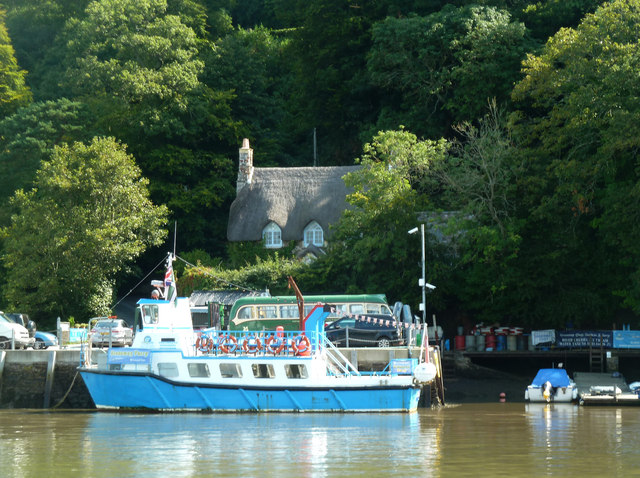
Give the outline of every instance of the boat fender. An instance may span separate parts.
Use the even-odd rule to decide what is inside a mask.
[[[306,356],[310,355],[310,350],[311,346],[308,337],[302,335],[298,335],[293,341],[292,346],[295,354],[301,356]]]
[[[268,351],[274,355],[278,355],[284,348],[285,342],[282,337],[271,336],[266,339],[265,345]]]
[[[254,335],[250,335],[244,339],[242,347],[245,352],[249,354],[254,354],[258,352],[258,351],[262,349],[262,345],[260,339]]]
[[[436,366],[431,362],[423,362],[416,366],[413,372],[414,378],[420,383],[427,383],[432,382],[435,378],[437,374]]]
[[[224,353],[234,353],[237,349],[237,340],[234,336],[221,334],[219,338],[220,340],[220,350]]]

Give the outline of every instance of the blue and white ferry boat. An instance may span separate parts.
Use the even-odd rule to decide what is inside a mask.
[[[324,321],[330,312],[328,305],[318,304],[304,320],[302,330],[298,332],[271,331],[249,332],[230,332],[211,329],[196,333],[193,328],[188,298],[173,298],[166,289],[163,300],[143,299],[137,303],[134,343],[131,348],[109,348],[106,360],[91,364],[91,352],[84,354],[85,360],[79,371],[98,409],[127,410],[227,412],[408,412],[416,411],[422,386],[433,381],[437,373],[435,365],[428,361],[428,350],[420,350],[427,359],[393,359],[383,372],[359,372],[324,336]]]

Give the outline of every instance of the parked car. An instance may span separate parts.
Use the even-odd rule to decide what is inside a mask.
[[[97,321],[95,325],[91,330],[91,341],[93,345],[100,346],[108,346],[111,340],[112,345],[130,346],[133,342],[133,331],[123,319],[103,318]]]
[[[12,337],[14,342],[15,348],[26,348],[32,346],[36,342],[34,338],[29,336],[28,330],[23,326],[10,320],[4,313],[0,312],[0,349],[10,349],[12,345]]]
[[[362,347],[371,346],[386,347],[400,345],[404,343],[401,333],[396,327],[377,324],[348,317],[344,317],[325,326],[325,335],[336,346]],[[392,320],[394,316],[382,314],[367,314],[366,317],[387,320]]]
[[[48,332],[36,331],[35,334],[35,342],[33,346],[34,349],[46,349],[49,347],[58,345],[58,340],[57,336],[53,334]]]
[[[15,323],[20,324],[28,330],[30,337],[34,337],[37,329],[35,322],[31,320],[27,314],[19,313],[5,313],[4,315]]]

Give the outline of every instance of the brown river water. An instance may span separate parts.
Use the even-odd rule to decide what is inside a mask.
[[[288,477],[397,476],[401,477],[434,476],[452,477],[541,476],[583,477],[640,476],[640,407],[582,407],[575,405],[539,405],[520,403],[453,404],[439,409],[424,409],[412,414],[147,414],[80,411],[0,410],[0,477],[155,477],[234,476],[251,477],[269,476]]]

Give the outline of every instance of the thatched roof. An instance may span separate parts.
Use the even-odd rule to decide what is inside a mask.
[[[228,241],[258,241],[262,239],[262,230],[272,220],[281,228],[283,241],[302,240],[303,230],[314,219],[323,228],[325,235],[329,236],[329,225],[336,222],[348,205],[345,199],[348,191],[342,178],[345,174],[358,170],[360,166],[340,167],[263,168],[254,168],[252,182],[241,189],[231,206],[227,234]]]

